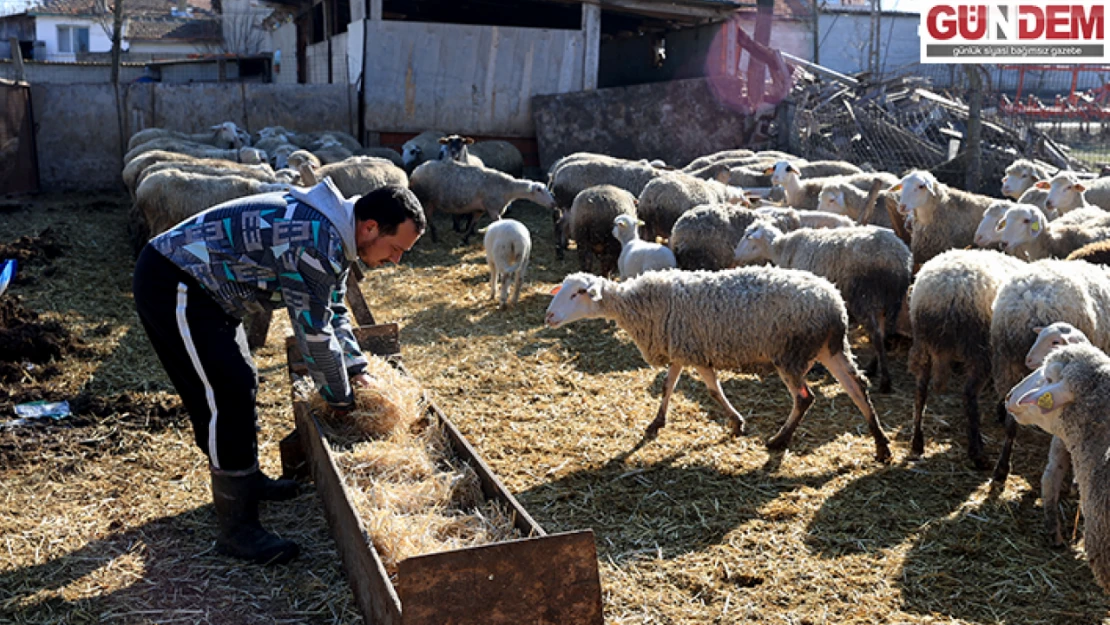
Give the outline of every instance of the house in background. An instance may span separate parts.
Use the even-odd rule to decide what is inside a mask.
[[[46,0],[24,12],[0,17],[0,32],[18,38],[24,58],[29,60],[64,62],[105,60],[111,52],[112,5],[110,0]],[[223,47],[222,21],[218,6],[213,6],[212,0],[125,0],[122,45],[126,61],[142,61],[164,58],[179,58],[203,52],[221,51]]]

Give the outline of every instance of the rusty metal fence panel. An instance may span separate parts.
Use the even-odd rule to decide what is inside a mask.
[[[34,192],[39,191],[39,179],[37,167],[37,158],[34,141],[33,122],[31,107],[31,90],[28,84],[0,80],[0,195]]]

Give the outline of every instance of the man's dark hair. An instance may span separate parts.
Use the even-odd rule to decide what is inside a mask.
[[[358,221],[373,220],[377,223],[381,233],[388,236],[395,234],[399,225],[408,219],[413,220],[417,234],[423,234],[427,224],[424,211],[419,201],[412,191],[405,187],[396,185],[389,185],[375,190],[361,197],[355,204],[355,216]]]

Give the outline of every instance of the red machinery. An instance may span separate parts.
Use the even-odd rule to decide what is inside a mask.
[[[1019,72],[1016,94],[1013,101],[1003,94],[1000,98],[999,111],[1005,114],[1037,119],[1052,120],[1105,121],[1110,120],[1110,82],[1105,82],[1099,87],[1084,91],[1077,91],[1080,72],[1089,72],[1101,75],[1110,74],[1110,65],[1002,65],[1000,70],[1015,70]],[[1046,71],[1071,73],[1071,84],[1068,96],[1057,95],[1052,104],[1047,104],[1032,94],[1022,97],[1026,71]]]

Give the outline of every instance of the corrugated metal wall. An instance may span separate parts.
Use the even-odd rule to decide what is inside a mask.
[[[36,192],[40,189],[31,110],[31,92],[28,85],[0,82],[0,194]]]
[[[429,128],[478,135],[529,137],[535,135],[530,102],[533,95],[583,90],[584,41],[582,31],[387,21],[367,21],[368,35],[365,68],[367,78],[366,115],[368,130],[387,132],[418,132]]]

